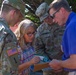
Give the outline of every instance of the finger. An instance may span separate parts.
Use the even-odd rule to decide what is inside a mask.
[[[54,71],[55,73],[60,72],[63,70],[61,69],[55,70],[54,68]]]

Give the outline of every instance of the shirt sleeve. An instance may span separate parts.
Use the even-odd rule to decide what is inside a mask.
[[[67,45],[69,49],[69,54],[76,54],[76,25],[72,23],[72,24],[67,30],[67,41],[68,45]]]
[[[45,47],[40,37],[35,37],[34,47],[36,52],[36,54],[41,55],[46,55],[44,52]]]

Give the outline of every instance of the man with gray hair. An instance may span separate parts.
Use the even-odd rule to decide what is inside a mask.
[[[61,40],[64,29],[64,27],[60,27],[56,24],[54,24],[52,18],[50,18],[49,14],[47,12],[49,7],[47,3],[45,2],[43,2],[37,9],[35,13],[36,15],[37,16],[41,19],[39,20],[43,23],[37,28],[37,32],[35,38],[35,47],[34,45],[37,54],[42,56],[46,56],[49,60],[56,59],[61,59],[61,55],[62,53],[60,47]],[[43,75],[53,75],[56,73],[52,73],[51,69],[45,68],[47,69],[43,69]]]
[[[65,25],[66,26],[62,41],[62,45],[61,43],[62,47],[62,51],[64,52],[62,59],[63,60],[58,60],[54,59],[49,63],[50,67],[54,69],[55,70],[64,69],[64,70],[69,72],[69,74],[67,75],[76,75],[76,32],[75,34],[76,30],[76,13],[73,12],[70,7],[68,2],[66,1],[68,0],[54,0],[50,5],[49,12],[50,16],[53,20],[54,22],[59,24],[60,26],[64,26]]]

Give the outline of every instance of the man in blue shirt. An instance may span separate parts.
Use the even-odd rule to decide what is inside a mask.
[[[62,59],[64,60],[58,60],[54,59],[49,63],[50,67],[57,71],[61,71],[64,67],[64,70],[69,72],[69,74],[67,75],[76,75],[76,32],[75,34],[76,30],[76,13],[72,12],[72,11],[67,1],[68,0],[55,0],[50,4],[49,13],[51,18],[52,18],[54,22],[59,24],[61,26],[65,25],[66,28],[63,36],[62,44],[61,48],[64,53]]]

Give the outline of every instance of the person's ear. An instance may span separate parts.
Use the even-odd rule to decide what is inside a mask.
[[[9,18],[10,16],[10,20],[14,17],[15,11],[14,10],[10,10],[12,11],[8,12],[7,17]]]
[[[13,17],[16,13],[16,10],[13,10],[12,15]]]
[[[15,10],[11,10],[11,15],[13,18],[16,13],[16,11]]]
[[[63,13],[64,13],[65,9],[62,7],[61,6],[60,12]]]

